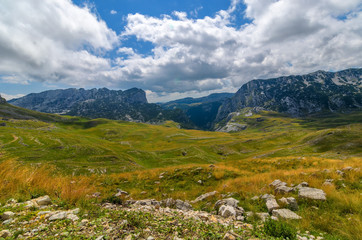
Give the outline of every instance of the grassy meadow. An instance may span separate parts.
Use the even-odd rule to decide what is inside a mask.
[[[12,119],[10,114],[0,120],[0,141],[0,202],[4,203],[10,197],[24,200],[46,194],[60,202],[83,207],[89,206],[89,202],[100,202],[110,197],[120,188],[130,193],[133,199],[154,198],[160,200],[170,197],[186,200],[193,200],[201,194],[217,190],[218,194],[211,198],[193,205],[196,209],[212,211],[214,202],[226,195],[233,196],[246,211],[265,212],[266,208],[264,203],[260,201],[254,202],[250,200],[253,196],[268,193],[274,193],[269,184],[276,178],[293,185],[305,181],[312,187],[321,188],[327,193],[327,201],[322,202],[299,201],[299,209],[296,213],[304,218],[300,221],[292,222],[298,229],[325,233],[325,239],[362,239],[362,171],[348,171],[343,177],[337,174],[336,170],[349,166],[359,169],[362,165],[362,112],[323,115],[302,119],[291,118],[274,112],[260,112],[248,117],[241,115],[234,117],[233,121],[248,125],[246,130],[235,133],[226,133],[179,129],[175,123],[167,122],[162,125],[151,125],[102,119],[91,120],[50,115],[41,115],[42,119],[32,112],[34,117],[26,120]],[[323,186],[324,179],[334,179],[332,186]],[[101,192],[99,199],[88,197],[95,192]],[[276,195],[278,200],[283,195]]]

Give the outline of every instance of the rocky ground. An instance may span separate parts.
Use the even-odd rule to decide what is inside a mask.
[[[309,199],[315,201],[326,201],[326,195],[322,189],[308,187],[308,183],[303,182],[295,186],[290,186],[279,180],[275,180],[270,185],[278,193],[282,193],[286,196],[277,200],[273,194],[266,194],[259,196],[255,196],[250,200],[263,202],[269,212],[246,212],[235,198],[229,197],[215,201],[213,212],[195,211],[190,203],[194,204],[207,199],[217,194],[216,191],[203,194],[194,200],[190,202],[170,198],[159,201],[151,199],[139,200],[131,200],[128,193],[119,189],[115,195],[108,202],[100,203],[87,203],[81,208],[70,209],[64,203],[51,200],[49,196],[44,196],[20,203],[13,199],[8,200],[6,204],[0,207],[0,214],[2,221],[0,225],[0,239],[98,239],[145,239],[149,240],[158,239],[282,239],[288,236],[292,239],[309,240],[324,240],[323,233],[295,232],[284,225],[284,220],[297,221],[302,218],[296,213],[299,199]],[[288,193],[297,192],[298,200],[293,197],[288,197]],[[274,233],[282,228],[279,238]],[[280,226],[275,228],[274,222],[281,222]],[[325,184],[331,184],[331,180],[326,180]]]

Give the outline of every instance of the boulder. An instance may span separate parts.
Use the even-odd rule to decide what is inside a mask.
[[[272,211],[272,216],[277,217],[279,220],[279,218],[286,219],[301,219],[301,217],[292,211],[288,209],[276,209]]]
[[[275,196],[271,194],[265,194],[261,196],[261,200],[262,199],[266,201],[268,199],[275,199]]]
[[[11,232],[8,230],[3,230],[1,231],[0,232],[0,238],[4,238],[11,237]]]
[[[301,198],[305,198],[315,200],[326,200],[326,195],[324,191],[320,189],[313,188],[307,187],[301,187],[300,189],[299,187],[298,197]]]
[[[3,220],[7,220],[12,219],[15,214],[14,213],[10,211],[8,211],[4,212],[1,216],[2,221]]]
[[[226,205],[222,205],[219,209],[218,214],[223,217],[226,218],[230,217],[234,217],[236,216],[236,212],[234,207]]]
[[[295,189],[299,189],[303,187],[307,187],[310,185],[306,182],[303,182],[299,184],[295,187]]]
[[[129,193],[120,189],[117,189],[117,193],[113,196],[118,197],[125,196],[129,195]]]
[[[171,198],[166,198],[168,199],[161,200],[161,206],[172,208],[176,203],[176,201],[175,200]]]
[[[49,196],[47,195],[34,199],[39,206],[46,206],[51,204],[52,202]]]
[[[279,193],[283,194],[291,192],[294,190],[293,188],[285,186],[281,185],[283,186],[279,186],[275,188],[275,193]]]
[[[298,210],[298,205],[296,199],[294,197],[290,197],[286,198],[284,197],[280,199],[279,198],[279,202],[280,202],[288,206],[291,210],[295,211]]]
[[[218,200],[215,204],[214,208],[217,210],[223,205],[225,205],[230,206],[236,208],[239,202],[239,201],[233,198],[228,198],[226,199]]]
[[[268,185],[273,187],[276,188],[281,186],[285,186],[288,184],[284,182],[283,182],[278,179],[276,180],[275,180],[271,183]]]
[[[49,217],[49,221],[60,220],[67,218],[67,212],[63,211],[58,213],[57,213]]]
[[[179,199],[177,199],[175,203],[176,210],[177,209],[185,211],[192,210],[192,206],[187,202],[183,201]]]
[[[326,179],[324,183],[321,185],[326,186],[332,186],[333,184],[331,183],[335,180],[331,179]]]
[[[195,203],[201,201],[202,201],[207,198],[213,196],[218,193],[217,191],[213,191],[213,192],[206,193],[201,195],[194,200],[190,202]]]
[[[266,206],[268,210],[269,214],[270,212],[271,214],[272,210],[279,208],[279,206],[277,202],[274,198],[270,198],[266,200]]]

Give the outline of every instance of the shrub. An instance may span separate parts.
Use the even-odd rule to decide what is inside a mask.
[[[264,231],[267,235],[275,237],[282,237],[283,239],[287,239],[292,240],[296,239],[296,229],[291,225],[285,222],[272,220],[273,219],[267,219],[265,223],[264,224]]]

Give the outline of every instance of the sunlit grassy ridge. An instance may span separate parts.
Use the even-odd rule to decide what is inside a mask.
[[[240,205],[247,210],[258,212],[266,210],[264,202],[251,202],[251,196],[275,192],[268,186],[275,178],[294,185],[306,180],[312,187],[322,188],[327,194],[327,201],[323,203],[311,202],[300,202],[300,208],[296,213],[304,218],[296,224],[300,229],[320,231],[328,233],[331,239],[362,239],[362,201],[361,197],[362,181],[361,171],[349,171],[343,179],[335,170],[348,166],[360,169],[362,160],[362,112],[329,115],[325,118],[318,116],[306,119],[297,119],[271,112],[260,112],[248,117],[240,115],[232,120],[249,126],[245,131],[234,133],[210,132],[179,129],[175,123],[168,122],[161,126],[99,119],[94,120],[60,117],[52,115],[43,121],[4,119],[0,121],[7,126],[0,126],[0,161],[0,202],[12,197],[24,200],[36,196],[47,194],[60,201],[81,205],[89,201],[101,201],[114,194],[117,187],[129,192],[134,199],[155,198],[160,200],[169,197],[191,200],[204,193],[216,190],[218,194],[212,198],[193,205],[197,209],[212,210],[213,204],[223,194],[234,193],[233,197],[241,200]],[[101,192],[101,199],[91,200],[86,196],[96,191]],[[322,186],[324,179],[334,179],[333,186]],[[216,168],[210,168],[209,164],[214,164]],[[34,118],[40,119],[35,112]],[[164,172],[163,176],[160,180],[159,175]]]

